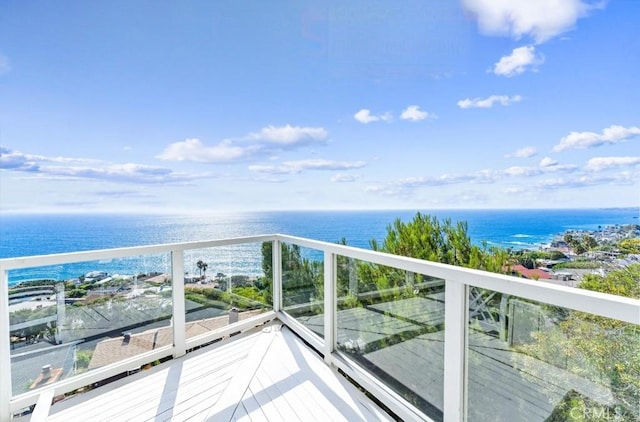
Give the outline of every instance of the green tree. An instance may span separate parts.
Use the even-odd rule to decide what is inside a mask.
[[[206,278],[206,271],[209,265],[201,260],[198,260],[196,264],[198,269],[199,269],[201,280],[203,277],[203,273]]]
[[[620,242],[618,246],[620,251],[624,254],[640,254],[640,238],[633,238],[629,239],[625,239]]]
[[[473,245],[467,231],[468,227],[466,221],[453,224],[450,219],[439,220],[435,217],[418,212],[411,221],[406,223],[398,219],[387,227],[387,235],[380,244],[374,240],[370,241],[373,250],[453,265],[501,273],[507,272],[508,252],[498,248],[489,248],[485,242],[480,245]],[[441,280],[437,280],[426,274],[412,274],[402,270],[373,264],[363,264],[358,267],[359,282],[367,289],[381,292],[377,300],[386,301],[393,301],[422,294],[433,294],[445,287]],[[490,320],[494,325],[496,317],[500,318],[500,302],[502,295],[492,292],[474,288],[475,297],[484,297],[479,308],[473,310],[475,317]]]
[[[553,307],[549,321],[555,321],[546,330],[536,333],[532,343],[523,347],[521,351],[538,359],[561,367],[588,380],[602,385],[610,389],[617,402],[617,412],[626,416],[618,420],[639,420],[632,415],[640,415],[640,326],[576,311],[558,310],[554,312]],[[640,264],[636,264],[623,269],[614,271],[605,276],[587,275],[578,288],[640,299]],[[577,402],[571,405],[586,408],[598,405],[587,400],[574,398]],[[588,418],[584,420],[598,420]],[[553,383],[551,379],[546,380]]]
[[[473,245],[469,236],[467,223],[461,221],[454,224],[450,219],[439,220],[436,216],[431,216],[418,212],[411,222],[405,223],[398,218],[393,223],[387,227],[387,235],[381,244],[374,240],[370,242],[372,250],[448,264],[497,272],[502,272],[508,257],[506,252],[497,248],[488,248],[485,242],[481,246]]]
[[[92,358],[93,350],[80,350],[76,352],[76,371],[79,373],[86,371]]]
[[[522,255],[518,258],[517,262],[525,267],[529,269],[531,269],[535,268],[536,264],[535,260],[529,255]]]
[[[323,267],[322,262],[316,261],[302,256],[302,251],[300,246],[281,242],[282,287],[283,305],[286,306],[310,303],[312,298],[316,301],[320,301],[324,298]],[[272,262],[273,242],[264,242],[262,245],[262,265],[264,277],[261,283],[268,286],[271,289],[273,273]],[[267,298],[271,299],[271,290]]]
[[[610,273],[606,276],[602,276],[597,274],[586,274],[579,287],[584,289],[617,295],[631,298],[640,299],[640,264],[633,264],[623,269],[617,270]]]
[[[589,235],[584,235],[582,238],[582,242],[587,250],[591,250],[596,248],[598,246],[598,242],[597,241],[593,236]]]
[[[573,234],[569,233],[565,233],[563,237],[563,239],[567,244],[572,245],[575,241]]]

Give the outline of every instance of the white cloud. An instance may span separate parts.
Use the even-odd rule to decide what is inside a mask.
[[[18,151],[13,151],[7,148],[0,146],[0,169],[20,171],[39,171],[39,165],[30,157]]]
[[[597,147],[606,144],[613,144],[625,141],[636,136],[640,135],[640,127],[625,127],[617,125],[613,125],[604,129],[601,135],[594,132],[572,132],[568,135],[560,140],[560,143],[554,146],[552,151],[559,152],[569,149],[583,149],[593,147]]]
[[[379,185],[373,185],[366,188],[366,192],[381,193],[387,195],[397,195],[402,196],[408,194],[417,188],[422,187],[427,187],[444,186],[456,184],[479,184],[494,183],[498,174],[489,170],[482,170],[476,172],[465,174],[466,173],[454,174],[443,174],[439,176],[427,176],[409,177],[389,182]]]
[[[130,163],[123,164],[114,164],[98,168],[94,167],[74,167],[54,166],[41,169],[41,173],[51,176],[62,177],[76,179],[87,179],[102,180],[119,183],[138,184],[159,184],[184,183],[198,179],[212,177],[209,175],[191,175],[176,173],[169,169],[159,167]]]
[[[207,163],[229,162],[247,159],[261,153],[266,154],[276,151],[289,150],[309,145],[326,143],[329,133],[322,127],[308,127],[292,126],[288,124],[280,127],[270,125],[263,128],[258,132],[253,132],[242,138],[224,140],[215,145],[207,146],[198,139],[188,139],[170,144],[156,158],[169,161],[189,161]]]
[[[305,170],[328,170],[332,171],[339,170],[348,170],[361,168],[365,166],[367,162],[361,161],[333,161],[321,159],[309,159],[307,160],[284,161],[281,166],[267,165],[249,165],[249,170],[260,173],[271,174],[294,174],[299,173]]]
[[[566,0],[463,0],[464,7],[476,16],[480,31],[488,35],[511,36],[518,39],[525,35],[534,39],[536,43],[541,43],[570,30],[574,28],[578,19],[586,16],[590,10],[604,6],[604,1]]]
[[[318,127],[306,127],[292,126],[288,124],[279,128],[271,125],[261,129],[259,133],[252,133],[247,137],[253,140],[263,141],[281,146],[285,146],[304,145],[326,140],[328,136],[328,132],[324,128]]]
[[[400,118],[404,120],[419,121],[426,119],[433,119],[437,118],[434,114],[426,111],[420,110],[420,106],[416,105],[410,105],[401,112]],[[353,115],[354,119],[361,123],[366,124],[378,121],[385,121],[389,122],[393,120],[393,115],[389,112],[377,115],[373,115],[369,109],[362,109]]]
[[[502,57],[494,66],[493,72],[497,75],[509,77],[519,74],[521,74],[528,70],[536,71],[536,67],[544,62],[544,58],[541,54],[536,55],[535,48],[534,46],[522,46],[514,49],[510,55]]]
[[[60,157],[62,156],[53,157],[30,154],[25,154],[21,152],[8,149],[9,148],[0,147],[0,169],[16,170],[21,171],[38,171],[42,163],[71,164],[73,163],[97,166],[106,164],[100,160],[71,157]]]
[[[430,113],[425,111],[421,111],[418,105],[409,105],[401,114],[401,119],[405,120],[418,121],[433,117]]]
[[[578,170],[578,166],[571,164],[563,164],[565,165],[557,164],[553,164],[543,168],[546,173],[557,172],[563,172],[567,173],[574,172]]]
[[[559,164],[554,160],[547,157],[541,161],[540,166],[524,167],[516,166],[507,168],[501,171],[485,170],[475,172],[455,174],[445,174],[438,176],[421,176],[404,178],[368,186],[365,191],[374,194],[410,199],[414,198],[420,193],[416,190],[452,185],[490,184],[495,185],[495,189],[510,195],[534,192],[540,193],[547,193],[551,190],[566,189],[577,189],[594,186],[605,185],[616,185],[625,186],[636,184],[640,181],[640,157],[604,157],[599,159],[591,160],[587,168],[591,167],[592,172],[581,171],[576,165],[566,164]],[[627,171],[616,174],[595,173],[599,170],[625,166],[635,166],[631,171]],[[502,187],[503,183],[518,181],[516,185]]]
[[[71,157],[63,157],[59,156],[55,157],[44,156],[40,155],[26,154],[25,157],[30,160],[38,161],[43,162],[48,162],[64,164],[76,163],[77,164],[90,164],[94,165],[97,164],[104,164],[104,161],[100,160],[83,158]]]
[[[285,166],[261,165],[251,165],[247,167],[251,171],[258,173],[269,174],[274,175],[285,174],[289,174],[293,173],[292,169]]]
[[[353,182],[357,180],[359,176],[355,175],[339,173],[331,177],[330,181],[332,182],[339,183],[344,183]]]
[[[504,170],[504,173],[509,176],[524,176],[528,177],[537,175],[541,173],[541,169],[530,167],[526,167],[514,166],[508,168]]]
[[[612,168],[628,166],[634,166],[640,164],[640,157],[596,157],[590,159],[587,163],[586,168],[590,171],[600,171]]]
[[[244,158],[251,152],[251,148],[232,145],[230,141],[224,141],[217,145],[211,146],[206,146],[198,139],[187,139],[183,141],[173,143],[166,147],[164,151],[155,158],[168,161],[184,161],[205,162],[209,163],[216,162],[225,162]]]
[[[367,124],[379,120],[379,117],[371,115],[371,114],[370,110],[366,109],[361,109],[361,110],[354,114],[354,118],[358,121],[364,124]]]
[[[434,187],[461,184],[492,184],[507,180],[514,178],[531,178],[544,175],[550,173],[573,173],[577,171],[578,167],[574,165],[562,165],[544,159],[541,161],[548,165],[539,167],[513,166],[505,169],[501,171],[485,170],[467,173],[460,173],[444,174],[437,176],[425,176],[409,177],[377,185],[369,186],[366,190],[369,192],[378,193],[395,196],[408,196],[416,189],[422,187]]]
[[[614,176],[608,176],[596,177],[588,175],[584,175],[579,177],[569,179],[560,177],[541,180],[536,183],[535,186],[544,190],[567,188],[578,188],[615,183],[616,184],[625,184],[629,183]]]
[[[472,99],[468,98],[457,102],[458,107],[463,109],[472,108],[491,108],[495,103],[499,103],[500,105],[507,106],[511,105],[513,103],[520,102],[523,98],[519,95],[515,95],[511,97],[504,95],[492,95],[484,99],[480,98],[476,98]]]
[[[545,157],[539,162],[540,167],[547,167],[554,166],[558,164],[557,161],[549,157]]]
[[[389,112],[379,115],[372,115],[370,109],[362,109],[353,115],[354,118],[361,123],[366,124],[377,121],[388,121],[392,120],[392,116]]]
[[[557,162],[549,158],[541,160],[539,167],[526,167],[516,166],[510,167],[504,170],[504,174],[508,176],[531,177],[546,173],[559,173],[561,172],[568,173],[574,172],[579,168],[575,165],[570,164],[562,165],[558,164]]]
[[[517,150],[513,153],[505,154],[505,158],[509,158],[513,157],[520,158],[528,158],[537,155],[537,151],[536,147],[528,146]]]
[[[84,179],[101,180],[119,183],[144,184],[155,184],[182,183],[198,179],[213,177],[209,174],[190,174],[178,173],[166,168],[131,163],[119,164],[106,163],[99,160],[65,157],[54,157],[26,154],[0,147],[0,169],[33,173],[40,177],[61,179]],[[85,165],[70,165],[70,163],[81,163]],[[53,163],[48,165],[42,163]]]

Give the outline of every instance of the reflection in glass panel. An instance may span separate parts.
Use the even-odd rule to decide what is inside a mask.
[[[170,254],[148,255],[9,271],[9,305],[12,385],[14,394],[19,394],[61,379],[117,362],[173,343],[173,335],[170,326],[172,307],[170,280]]]
[[[548,305],[486,290],[472,288],[470,295],[470,312],[487,317],[470,320],[468,335],[468,415],[470,421],[603,421],[607,420],[640,421],[640,326]]]
[[[320,336],[324,338],[324,323],[323,319],[324,309],[324,256],[322,251],[307,248],[292,244],[282,243],[282,291],[283,309],[289,314]]]
[[[272,308],[272,294],[271,247],[271,241],[263,244],[251,243],[185,251],[184,265],[186,325],[186,339],[222,328],[230,324],[262,313]],[[268,268],[263,267],[263,262],[268,262]]]
[[[444,281],[424,275],[339,256],[337,262],[338,315],[337,324],[338,348],[363,366],[380,380],[435,420],[442,420],[444,367]]]

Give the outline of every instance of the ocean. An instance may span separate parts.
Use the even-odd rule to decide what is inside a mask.
[[[370,239],[383,240],[387,226],[397,218],[410,222],[417,210],[382,210],[377,211],[295,211],[213,214],[208,216],[166,215],[90,215],[80,214],[60,215],[0,215],[0,258],[27,256],[122,247],[193,241],[276,233],[294,235],[336,243],[344,237],[351,246],[369,248]],[[470,239],[477,244],[486,242],[489,246],[536,249],[552,240],[554,236],[567,230],[593,230],[610,225],[638,224],[639,208],[614,208],[610,209],[514,210],[420,210],[420,212],[455,221],[467,221]],[[169,258],[161,256],[121,262],[94,262],[9,272],[10,285],[28,279],[46,278],[69,279],[93,270],[105,270],[110,273],[119,272],[166,270]],[[242,248],[219,250],[212,255],[194,255],[193,259],[205,257],[213,260],[208,270],[209,274],[224,273],[256,275],[260,273],[259,244]]]

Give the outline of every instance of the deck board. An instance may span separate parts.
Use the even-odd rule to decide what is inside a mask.
[[[231,371],[238,366],[254,342],[254,339],[246,339],[223,349],[219,360],[211,361],[205,360],[197,356],[193,360],[177,359],[169,366],[144,378],[144,388],[141,388],[141,382],[132,382],[111,390],[102,395],[92,398],[86,409],[74,408],[50,416],[49,421],[63,421],[89,417],[93,420],[154,420],[156,416],[160,416],[174,408],[179,412],[181,408],[180,402],[189,398],[182,398],[186,394],[194,398],[198,394],[211,395],[215,390],[217,384],[227,382],[233,374]],[[113,405],[120,402],[125,399],[127,406]],[[192,386],[196,390],[190,394]]]
[[[266,416],[262,410],[259,404],[255,398],[254,393],[249,388],[242,400],[242,405],[248,415],[248,419],[252,422],[269,422]]]
[[[163,392],[168,398],[178,387],[174,380],[169,379],[171,367],[165,367],[155,370],[145,371],[129,378],[134,380],[144,376],[147,386],[142,390],[137,382],[128,382],[121,380],[115,383],[111,387],[121,384],[118,388],[101,387],[98,395],[96,390],[84,395],[87,402],[86,409],[78,408],[65,409],[66,403],[56,405],[60,410],[49,416],[48,420],[55,421],[73,420],[90,417],[96,420],[109,420],[108,418],[124,417],[122,413],[128,411],[127,407],[135,407],[131,416],[140,414],[139,409],[147,409],[151,413],[159,407],[160,403],[154,396],[162,397]],[[220,360],[210,361],[197,352],[188,360],[178,359],[172,362],[172,366],[181,365],[180,380],[183,384],[198,383],[205,377],[209,376],[213,373],[223,374],[228,371],[234,362],[242,358],[242,353],[250,348],[254,340],[248,339],[244,341],[230,343],[220,349]],[[127,406],[114,406],[122,397],[126,398]]]
[[[305,385],[306,380],[301,380],[295,375],[300,372],[300,368],[292,363],[292,354],[279,341],[274,347],[274,355],[284,358],[281,360],[288,363],[285,365],[274,365],[273,362],[266,362],[266,364],[257,375],[259,381],[264,385],[273,385],[277,386],[281,394],[286,394],[290,406],[300,420],[311,421],[323,420],[328,420],[326,416],[320,419],[315,418],[317,414],[326,415],[316,404],[312,395],[306,390]]]
[[[274,323],[267,328],[226,340],[151,369],[104,386],[54,405],[47,420],[53,422],[74,420],[111,421],[240,421],[244,422],[341,420],[346,421],[382,420],[390,418],[353,386],[323,362],[321,358],[289,330]]]

